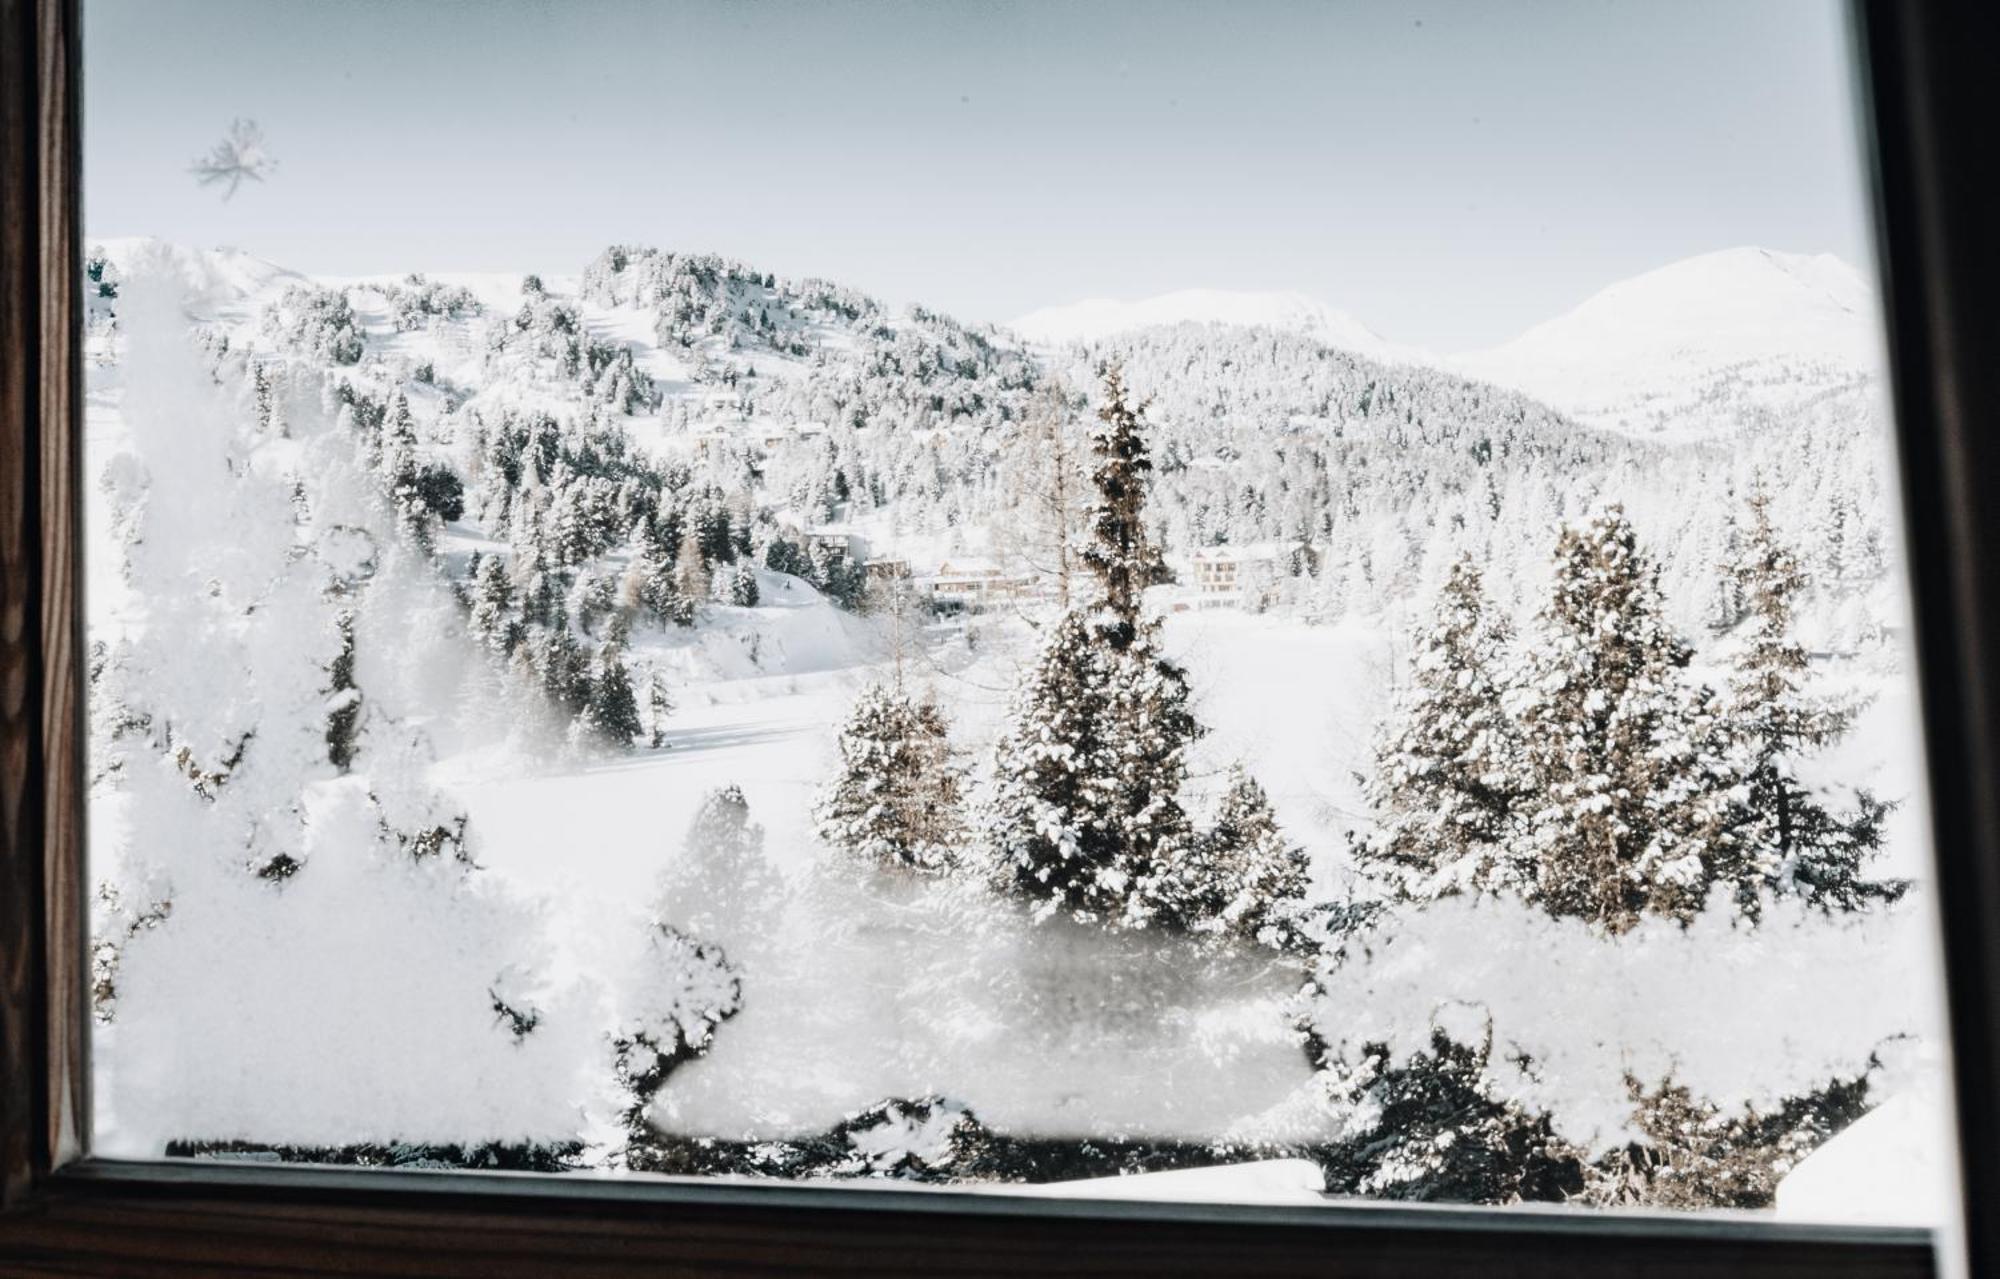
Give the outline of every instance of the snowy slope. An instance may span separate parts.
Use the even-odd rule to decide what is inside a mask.
[[[88,240],[89,251],[108,260],[120,274],[129,274],[143,263],[180,281],[192,317],[205,319],[224,318],[242,320],[254,315],[259,305],[278,296],[286,287],[308,283],[304,275],[256,256],[230,247],[202,249],[149,237],[105,237]]]
[[[1352,315],[1300,293],[1188,289],[1133,302],[1099,298],[1037,310],[1014,320],[1008,327],[1032,342],[1050,344],[1089,341],[1136,330],[1189,323],[1269,328],[1306,334],[1330,346],[1388,363],[1436,363],[1436,357],[1420,349],[1398,345],[1381,337]]]
[[[1758,410],[1782,411],[1869,379],[1879,365],[1879,330],[1873,293],[1860,271],[1830,255],[1809,256],[1740,247],[1686,259],[1609,286],[1569,312],[1541,324],[1502,346],[1451,360],[1457,371],[1524,392],[1589,424],[1641,434],[1687,437],[1727,430]]]

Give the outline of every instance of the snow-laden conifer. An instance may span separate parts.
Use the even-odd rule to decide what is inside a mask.
[[[1513,842],[1528,896],[1556,916],[1579,916],[1620,932],[1652,912],[1686,918],[1700,911],[1716,881],[1728,878],[1725,780],[1714,697],[1687,677],[1691,648],[1668,624],[1654,568],[1621,509],[1614,505],[1563,531],[1556,547],[1554,580],[1517,694],[1521,752],[1533,779],[1523,835]]]
[[[618,646],[607,642],[598,652],[596,673],[591,682],[589,699],[580,717],[588,727],[607,743],[620,748],[628,747],[646,733],[630,676]]]
[[[1018,688],[996,755],[991,835],[1003,880],[1047,910],[1128,926],[1174,921],[1172,898],[1185,890],[1169,885],[1178,863],[1192,854],[1193,832],[1181,799],[1189,747],[1202,730],[1192,713],[1185,671],[1160,648],[1158,621],[1144,612],[1143,592],[1164,570],[1143,521],[1147,478],[1151,471],[1140,409],[1130,405],[1116,368],[1105,373],[1103,405],[1095,435],[1097,501],[1091,519],[1092,539],[1080,556],[1097,581],[1093,607],[1065,612],[1047,628],[1040,652]]]
[[[1510,631],[1486,601],[1479,567],[1467,556],[1453,564],[1439,597],[1433,624],[1418,640],[1409,686],[1391,729],[1379,743],[1367,793],[1377,825],[1356,847],[1357,859],[1398,896],[1428,898],[1463,891],[1484,891],[1512,881],[1509,841],[1519,833],[1529,798],[1518,729],[1503,703]]]
[[[1211,825],[1200,833],[1192,852],[1164,875],[1164,897],[1173,915],[1191,931],[1258,944],[1277,950],[1299,950],[1307,944],[1305,912],[1311,881],[1310,864],[1304,849],[1285,836],[1265,789],[1239,763],[1232,766]]]
[[[1799,776],[1798,762],[1830,746],[1851,731],[1859,706],[1810,692],[1808,655],[1791,633],[1793,604],[1808,582],[1795,554],[1780,541],[1771,516],[1769,495],[1760,487],[1749,497],[1750,521],[1739,558],[1729,569],[1748,611],[1749,630],[1732,663],[1725,704],[1731,763],[1740,786],[1738,820],[1731,834],[1745,851],[1740,860],[1779,893],[1796,893],[1826,907],[1853,910],[1872,900],[1893,899],[1907,886],[1903,881],[1874,881],[1864,875],[1865,864],[1881,845],[1886,805],[1866,791],[1855,791],[1853,811],[1841,814],[1828,807],[1819,790]]]
[[[915,696],[895,682],[871,684],[857,699],[839,736],[840,769],[818,796],[813,817],[821,839],[868,861],[889,868],[928,871],[946,870],[954,860],[963,832],[961,781],[944,712],[933,696]]]

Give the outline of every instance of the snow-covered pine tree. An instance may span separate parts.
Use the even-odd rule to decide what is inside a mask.
[[[662,625],[693,626],[697,601],[681,593],[672,561],[649,539],[631,559],[623,584],[622,598],[628,608],[642,610]]]
[[[661,879],[659,917],[680,933],[734,949],[745,937],[759,932],[759,923],[777,902],[782,884],[766,857],[763,826],[752,820],[747,799],[739,786],[729,784],[706,795],[686,831],[678,857],[671,861]]]
[[[1733,512],[1725,515],[1719,542],[1721,553],[1715,560],[1722,571],[1716,578],[1705,607],[1705,622],[1711,631],[1724,634],[1739,625],[1748,613],[1748,606],[1744,593],[1742,575],[1736,570],[1743,552],[1742,540]]]
[[[471,594],[470,627],[492,650],[505,656],[514,606],[514,592],[506,562],[498,555],[489,555],[482,559],[474,573]]]
[[[1434,623],[1419,641],[1412,665],[1412,683],[1391,729],[1378,744],[1366,795],[1378,821],[1372,833],[1355,843],[1356,860],[1397,897],[1425,899],[1462,891],[1487,891],[1510,881],[1515,869],[1507,859],[1508,841],[1523,821],[1528,782],[1522,765],[1522,743],[1503,703],[1509,631],[1504,619],[1495,617],[1483,591],[1481,570],[1469,555],[1454,563],[1439,595]]]
[[[949,725],[934,696],[915,697],[897,682],[871,684],[857,699],[839,736],[840,770],[818,795],[813,818],[820,838],[863,859],[888,868],[935,872],[951,868],[964,829],[960,774],[949,739]]]
[[[1649,912],[1687,918],[1700,911],[1715,880],[1729,877],[1725,766],[1714,697],[1686,677],[1691,648],[1667,623],[1656,571],[1620,507],[1614,505],[1563,531],[1556,549],[1553,594],[1540,616],[1540,642],[1531,648],[1520,689],[1519,734],[1535,785],[1526,827],[1514,846],[1523,865],[1525,895],[1555,915],[1587,918],[1620,933]]]
[[[1853,812],[1837,815],[1797,773],[1797,761],[1834,744],[1851,730],[1859,707],[1808,692],[1809,657],[1791,634],[1793,602],[1808,582],[1795,554],[1779,540],[1771,516],[1769,494],[1759,486],[1749,495],[1750,525],[1732,572],[1751,621],[1749,633],[1734,659],[1726,699],[1726,723],[1743,794],[1733,835],[1744,853],[1738,860],[1762,881],[1742,884],[1746,903],[1765,882],[1779,893],[1797,892],[1830,909],[1855,910],[1870,901],[1893,900],[1908,886],[1905,881],[1875,881],[1864,876],[1864,865],[1881,846],[1886,805],[1865,791],[1857,791]]]
[[[1176,903],[1176,912],[1192,929],[1288,951],[1303,948],[1307,942],[1304,913],[1312,873],[1306,851],[1283,834],[1265,789],[1239,763],[1232,765],[1211,826],[1201,834],[1192,857],[1184,860],[1196,873],[1189,875],[1169,870],[1168,882],[1188,888],[1190,899]]]
[[[1128,648],[1142,629],[1142,602],[1145,589],[1168,579],[1164,559],[1145,527],[1145,503],[1153,465],[1146,443],[1143,418],[1145,405],[1130,404],[1120,368],[1113,363],[1103,374],[1103,402],[1092,438],[1096,467],[1091,478],[1097,494],[1089,519],[1090,540],[1081,550],[1081,559],[1097,578],[1103,610],[1109,615],[1101,625],[1114,649]]]
[[[588,726],[609,743],[622,749],[627,748],[645,732],[631,680],[617,644],[606,643],[599,649],[596,675],[590,685],[590,697],[583,714]]]
[[[1003,882],[1051,911],[1065,909],[1080,917],[1123,920],[1134,878],[1110,814],[1110,779],[1102,774],[1110,706],[1105,669],[1109,661],[1084,614],[1069,611],[1049,626],[1036,660],[1015,690],[1007,729],[996,746],[993,806],[989,827]]]
[[[648,743],[652,749],[658,749],[665,744],[667,722],[674,709],[671,691],[665,677],[655,665],[646,665],[644,685],[647,705],[646,728]]]
[[[591,701],[591,678],[588,655],[568,626],[567,617],[559,612],[555,624],[545,631],[533,657],[543,688],[553,703],[572,715],[582,713]]]
[[[571,590],[571,608],[585,635],[608,637],[614,642],[624,642],[621,632],[629,633],[629,618],[622,615],[617,584],[608,576],[585,569],[578,577]]]
[[[1172,880],[1179,862],[1190,855],[1194,834],[1180,798],[1188,748],[1203,730],[1192,713],[1185,671],[1160,650],[1157,621],[1143,612],[1143,589],[1159,579],[1164,565],[1143,524],[1147,478],[1151,471],[1140,412],[1129,405],[1116,367],[1105,373],[1105,401],[1095,435],[1097,501],[1091,518],[1092,540],[1080,556],[1098,581],[1093,608],[1067,612],[1048,628],[1041,652],[1017,691],[1008,726],[997,744],[992,839],[1002,880],[1049,911],[1067,910],[1077,917],[1136,927],[1155,921],[1189,926],[1175,906],[1189,888]]]
[[[355,677],[356,664],[354,617],[352,609],[343,609],[334,616],[341,647],[328,667],[329,682],[325,734],[328,761],[343,775],[351,771],[358,745],[363,699]]]

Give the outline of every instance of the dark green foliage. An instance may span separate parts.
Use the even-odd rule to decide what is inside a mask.
[[[104,299],[115,299],[118,295],[117,271],[107,258],[99,254],[92,254],[85,261],[85,275],[95,296]]]
[[[359,728],[363,706],[362,695],[355,681],[355,644],[354,615],[351,610],[343,610],[336,619],[342,647],[329,666],[328,710],[325,737],[329,761],[343,774],[351,770],[358,747]]]
[[[1340,1082],[1344,1097],[1378,1106],[1380,1118],[1361,1139],[1319,1150],[1329,1191],[1392,1200],[1491,1204],[1524,1201],[1561,1201],[1582,1193],[1585,1168],[1577,1153],[1555,1136],[1547,1119],[1493,1099],[1482,1086],[1481,1075],[1490,1045],[1467,1047],[1437,1031],[1429,1051],[1404,1064],[1392,1064],[1385,1046],[1365,1047],[1359,1065],[1343,1072]]]
[[[231,1162],[288,1163],[353,1167],[422,1170],[471,1170],[544,1173],[574,1172],[586,1167],[583,1141],[546,1144],[503,1142],[438,1145],[419,1144],[324,1146],[273,1145],[236,1141],[213,1141],[182,1139],[166,1143],[165,1157]]]
[[[583,715],[590,728],[607,741],[619,747],[629,746],[644,735],[645,730],[630,678],[620,654],[614,645],[607,644],[599,652],[597,674],[590,687],[590,698]]]
[[[545,631],[535,657],[535,666],[541,677],[544,689],[553,702],[573,715],[581,714],[590,704],[593,690],[587,655],[567,625],[566,619],[559,617],[558,624]]]
[[[451,468],[440,463],[428,463],[419,468],[414,482],[416,498],[424,508],[444,522],[455,522],[463,517],[465,510],[463,481]]]
[[[766,546],[764,562],[766,568],[772,571],[810,579],[814,571],[810,559],[797,543],[781,537],[774,537]]]

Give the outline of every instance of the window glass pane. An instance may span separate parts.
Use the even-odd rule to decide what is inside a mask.
[[[113,1155],[957,1184],[1058,1194],[1763,1210],[1798,1219],[1934,1221],[1949,1199],[1931,891],[1877,296],[1837,5],[490,5],[88,0],[86,137],[91,831],[99,1149]]]

